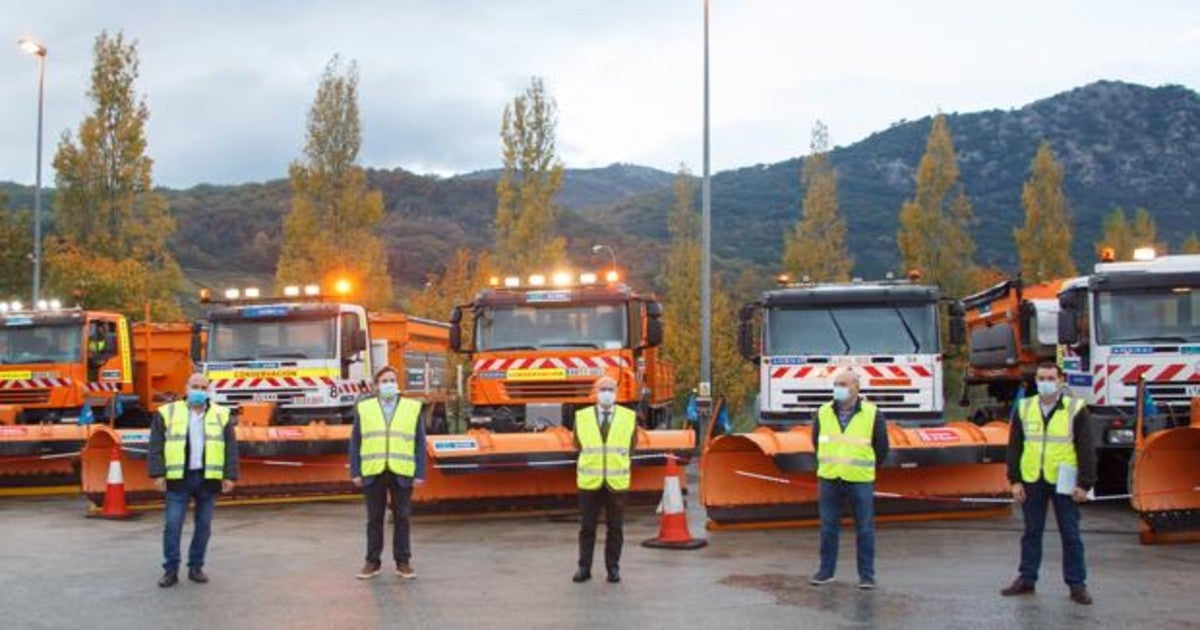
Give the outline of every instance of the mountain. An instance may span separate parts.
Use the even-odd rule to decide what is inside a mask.
[[[1017,110],[946,115],[956,148],[962,181],[975,208],[977,255],[979,262],[1015,272],[1016,254],[1012,231],[1025,220],[1020,191],[1039,141],[1048,140],[1065,171],[1065,189],[1075,225],[1073,255],[1079,263],[1090,266],[1103,215],[1118,207],[1147,207],[1173,246],[1200,224],[1200,94],[1181,86],[1148,87],[1108,81],[1098,82],[1032,103]],[[859,275],[876,276],[897,265],[896,235],[898,207],[915,192],[914,176],[933,118],[927,117],[917,121],[899,123],[850,146],[833,149],[830,158],[839,175],[839,203],[848,223],[848,240]],[[762,265],[778,264],[783,234],[799,217],[801,158],[720,173],[713,177],[714,255],[743,257]]]
[[[1149,87],[1103,80],[1014,109],[948,115],[963,182],[975,208],[977,257],[981,263],[1012,272],[1017,264],[1012,229],[1023,221],[1020,193],[1038,142],[1048,140],[1065,170],[1065,186],[1075,226],[1074,256],[1084,269],[1091,264],[1102,216],[1116,207],[1146,207],[1156,219],[1160,234],[1173,246],[1200,225],[1200,94],[1180,86]],[[636,165],[618,164],[596,169],[567,169],[558,202],[564,207],[559,226],[576,265],[604,264],[588,251],[595,242],[613,245],[622,264],[640,285],[655,285],[666,247],[666,214],[672,203],[672,174]],[[400,169],[368,169],[368,183],[384,192],[387,215],[381,230],[390,244],[390,263],[395,278],[406,287],[418,287],[460,247],[490,247],[496,169],[443,178],[417,175]],[[193,280],[220,276],[220,272],[267,278],[272,274],[290,193],[286,179],[230,186],[203,185],[181,190],[163,189],[179,227],[171,245]],[[932,120],[930,116],[916,121],[901,121],[854,144],[832,150],[831,159],[839,175],[839,202],[849,224],[848,242],[856,262],[855,275],[878,277],[897,266],[896,230],[899,206],[914,193],[914,175]],[[731,277],[739,268],[750,267],[766,279],[778,268],[783,236],[799,218],[799,158],[716,173],[713,178],[713,249],[716,268]],[[32,206],[31,188],[0,183],[13,208]]]

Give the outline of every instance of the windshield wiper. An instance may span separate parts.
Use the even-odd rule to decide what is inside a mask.
[[[483,351],[505,351],[528,350],[535,350],[534,346],[524,345],[516,345],[512,346],[508,346],[496,347],[484,348]]]
[[[921,348],[920,345],[906,319],[899,308],[893,307],[893,309],[899,318],[905,330],[913,344],[914,352],[919,352]]]
[[[250,361],[254,359],[254,357],[248,356],[242,357],[236,357],[226,358],[212,359],[211,362],[231,362]]]
[[[307,359],[310,357],[306,353],[296,352],[280,352],[278,353],[269,353],[260,355],[261,358],[284,358]]]
[[[850,349],[850,345],[832,310],[826,309],[832,323],[840,338],[844,346],[843,354],[849,354]]]
[[[1161,336],[1144,336],[1140,337],[1124,338],[1110,342],[1113,345],[1134,342],[1163,342],[1186,343],[1188,339],[1180,335],[1163,335]]]
[[[599,349],[600,346],[595,343],[587,342],[549,342],[538,345],[541,348],[550,348],[554,347],[565,348],[586,348]]]

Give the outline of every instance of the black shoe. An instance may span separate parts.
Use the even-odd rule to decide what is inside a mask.
[[[1070,599],[1074,602],[1081,605],[1089,605],[1093,604],[1093,600],[1085,586],[1072,586],[1070,589]]]
[[[1000,594],[1006,597],[1030,594],[1035,593],[1035,585],[1018,578],[1007,587],[1001,590]]]
[[[858,590],[873,590],[877,588],[877,585],[874,579],[869,578],[859,579],[857,586]]]
[[[834,576],[831,574],[826,574],[819,571],[809,578],[810,585],[817,586],[825,585],[834,581]]]
[[[608,570],[607,577],[607,582],[612,583],[619,583],[621,580],[620,576],[619,569],[612,569]]]
[[[572,579],[572,581],[576,583],[580,583],[585,582],[591,579],[591,575],[590,570],[579,568],[575,573]]]
[[[178,583],[178,573],[174,571],[165,571],[161,578],[157,582],[158,587],[163,588],[168,588],[173,586]]]
[[[209,581],[207,576],[200,567],[194,567],[188,569],[188,579],[193,582],[203,584]]]

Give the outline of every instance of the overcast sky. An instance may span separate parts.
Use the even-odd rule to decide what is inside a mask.
[[[613,0],[304,2],[280,0],[101,2],[5,2],[0,11],[0,33],[11,42],[0,56],[0,179],[33,183],[36,109],[36,63],[14,45],[20,36],[34,36],[47,44],[45,181],[54,181],[50,165],[60,133],[76,127],[91,108],[86,98],[94,38],[101,29],[119,30],[140,43],[141,75],[138,86],[152,109],[148,132],[157,183],[178,187],[203,183],[234,183],[283,177],[302,147],[305,118],[322,70],[333,53],[358,62],[364,134],[363,165],[446,175],[499,165],[498,128],[503,105],[540,74],[559,105],[559,152],[568,167],[597,167],[620,161],[675,170],[681,161],[700,171],[702,110],[702,0]],[[1171,83],[1200,88],[1200,2],[1193,0],[1014,0],[986,3],[955,1],[713,0],[711,42],[713,170],[777,161],[806,153],[811,126],[818,117],[828,123],[834,145],[849,144],[900,119],[915,119],[931,113],[1011,108],[1099,79],[1117,79],[1154,86]]]

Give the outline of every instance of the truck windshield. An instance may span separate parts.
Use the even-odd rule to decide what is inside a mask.
[[[330,316],[318,318],[288,319],[225,319],[213,321],[209,336],[208,361],[239,361],[285,359],[301,360],[306,359],[330,360],[336,357],[336,320]]]
[[[878,306],[787,307],[770,309],[767,317],[768,351],[771,356],[810,355],[822,356],[857,355],[931,354],[938,352],[936,303],[922,305]]]
[[[80,362],[82,355],[82,341],[83,327],[78,324],[50,325],[43,324],[26,326],[0,324],[0,364],[69,363]]]
[[[486,308],[476,321],[476,346],[480,350],[571,348],[616,349],[624,347],[627,338],[625,305],[619,304],[591,304],[587,305],[573,305],[503,306]]]
[[[1133,343],[1183,343],[1200,341],[1200,286],[1186,287],[1166,287],[1131,291],[1101,292],[1096,295],[1097,308],[1096,325],[1097,342],[1102,345]]]

